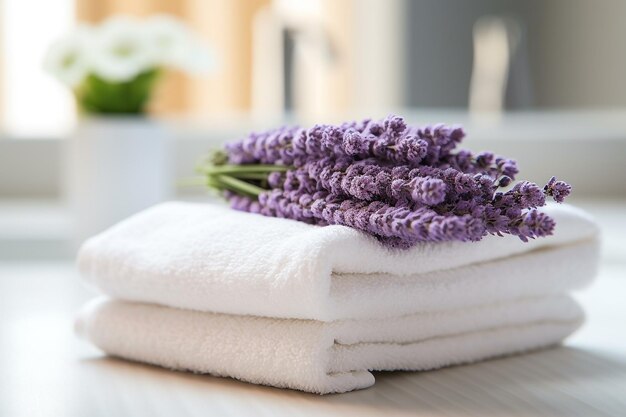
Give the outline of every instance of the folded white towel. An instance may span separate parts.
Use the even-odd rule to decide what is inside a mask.
[[[114,298],[213,312],[332,321],[345,318],[390,317],[432,310],[443,310],[500,301],[504,299],[559,293],[582,286],[594,276],[597,260],[596,225],[584,213],[567,205],[549,206],[544,209],[558,222],[554,236],[523,243],[518,238],[490,236],[477,243],[457,242],[419,245],[407,251],[386,249],[370,236],[344,226],[317,227],[294,221],[239,212],[209,204],[165,203],[138,214],[86,242],[79,255],[79,266],[83,277],[106,294]]]
[[[255,383],[295,389],[323,394],[344,392],[373,385],[375,379],[369,370],[425,370],[469,362],[554,345],[573,332],[582,321],[582,312],[576,303],[566,295],[514,300],[504,303],[442,312],[432,312],[387,319],[351,320],[324,323],[312,320],[278,319],[199,312],[132,302],[97,300],[84,309],[77,322],[77,332],[109,354],[170,368],[231,377]]]

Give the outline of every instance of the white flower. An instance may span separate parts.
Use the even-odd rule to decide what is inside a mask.
[[[96,31],[90,56],[91,68],[94,74],[110,82],[122,82],[131,80],[141,73],[154,68],[159,65],[155,62],[151,44],[141,27],[141,23],[131,17],[117,16],[106,20]]]
[[[163,65],[176,66],[186,58],[187,48],[191,40],[191,34],[183,23],[176,19],[165,15],[157,15],[145,20],[143,29],[146,37],[149,41],[151,46],[155,61]]]
[[[45,56],[43,65],[45,70],[56,77],[63,83],[72,88],[76,87],[87,76],[89,69],[88,51],[92,37],[92,29],[88,26],[84,25],[77,28],[73,33],[62,38],[57,41],[50,46]]]
[[[182,21],[167,15],[155,15],[144,22],[144,31],[152,46],[153,50],[154,60],[162,65],[172,67],[191,72],[199,72],[208,69],[212,66],[212,58],[207,48],[200,44],[195,38],[193,34]]]
[[[198,40],[182,21],[167,15],[159,15],[143,20],[139,20],[126,16],[113,16],[97,27],[81,26],[71,36],[67,36],[52,45],[48,52],[44,63],[45,69],[57,77],[64,83],[73,88],[82,82],[90,74],[113,83],[131,81],[141,73],[161,67],[173,67],[187,72],[196,73],[204,72],[214,66],[214,60],[210,50]]]

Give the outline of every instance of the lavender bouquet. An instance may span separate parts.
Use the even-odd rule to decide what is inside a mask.
[[[543,188],[532,182],[524,181],[512,184],[518,172],[516,161],[486,152],[475,154],[457,147],[466,135],[461,127],[440,125],[421,127],[407,126],[402,117],[390,116],[381,121],[367,120],[336,125],[316,125],[311,128],[283,127],[262,133],[252,133],[242,140],[227,144],[224,150],[215,151],[201,170],[208,186],[221,192],[234,209],[276,217],[287,218],[317,225],[345,225],[371,234],[390,247],[408,248],[419,242],[478,241],[488,234],[509,234],[517,236],[523,241],[552,234],[555,226],[554,220],[536,209],[546,204],[546,195],[561,203],[571,190],[569,185],[552,177]]]

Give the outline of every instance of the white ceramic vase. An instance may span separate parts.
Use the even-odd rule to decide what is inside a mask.
[[[158,121],[143,117],[126,116],[116,117],[101,117],[93,116],[81,119],[67,144],[66,161],[66,195],[72,214],[74,228],[72,241],[74,249],[86,238],[103,230],[124,218],[170,197],[173,187],[170,167],[169,136],[164,126]]]

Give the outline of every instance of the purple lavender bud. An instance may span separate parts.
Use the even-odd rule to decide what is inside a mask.
[[[344,210],[344,224],[353,228],[356,220],[356,216],[359,212],[358,210],[352,207],[349,207]]]
[[[326,203],[324,199],[316,199],[312,202],[311,206],[311,210],[314,216],[320,218],[322,217],[322,213],[326,205]]]
[[[406,182],[404,180],[400,179],[396,179],[391,182],[391,193],[392,197],[396,199],[400,199],[404,193],[404,190],[406,186]]]
[[[341,208],[340,204],[339,207],[334,210],[333,214],[333,218],[332,223],[335,224],[341,224],[339,225],[345,224],[345,211]]]
[[[306,207],[311,205],[313,201],[313,197],[311,195],[307,194],[303,194],[299,196],[297,201],[301,206]]]
[[[462,172],[470,172],[470,169],[472,161],[472,156],[471,152],[464,150],[460,150],[455,156],[454,164],[457,169]]]
[[[327,126],[323,129],[322,138],[322,144],[326,149],[333,150],[336,146],[341,145],[342,141],[343,133],[338,127],[332,126]]]
[[[437,241],[464,240],[464,223],[461,218],[455,217],[442,217],[438,216],[429,224],[429,231],[433,239]]]
[[[370,222],[370,218],[371,214],[366,210],[361,209],[356,215],[354,219],[354,227],[364,231],[368,228]]]
[[[248,211],[251,213],[253,213],[257,214],[261,212],[261,206],[259,202],[257,201],[252,201],[248,207]]]
[[[369,175],[362,175],[360,176],[356,176],[352,181],[350,187],[350,194],[361,200],[369,200],[376,195],[377,189],[374,178]]]
[[[465,136],[465,133],[462,127],[458,126],[451,126],[449,135],[452,141],[459,143],[462,141]]]
[[[327,165],[324,165],[322,169],[320,170],[319,175],[319,179],[326,182],[329,181],[333,173],[333,168]]]
[[[487,229],[490,233],[499,234],[507,228],[510,221],[510,219],[506,216],[501,213],[501,210],[489,204],[485,208],[485,224]]]
[[[553,176],[544,187],[543,191],[545,195],[552,196],[555,201],[561,204],[567,196],[571,193],[572,187],[568,184],[562,181],[557,181],[556,177]]]
[[[467,234],[467,238],[471,241],[478,241],[484,237],[486,233],[486,228],[482,221],[473,214],[472,214],[466,224]]]
[[[417,133],[420,138],[424,139],[428,139],[432,140],[433,139],[432,130],[431,126],[428,126],[428,125],[421,128],[417,128]]]
[[[258,201],[262,206],[266,206],[267,205],[270,192],[271,191],[266,191],[258,195]],[[227,197],[229,200],[230,202],[231,198],[231,197]]]
[[[516,161],[510,159],[502,158],[501,157],[496,159],[496,164],[502,175],[504,175],[514,179],[518,172],[519,172]]]
[[[520,198],[520,202],[523,206],[528,207],[534,207],[543,206],[545,203],[545,197],[542,190],[540,189],[538,185],[528,181],[521,181],[513,187],[513,188],[509,193],[515,194]]]
[[[446,193],[446,185],[441,179],[427,178],[416,178],[409,184],[412,188],[411,195],[413,200],[431,206],[441,203],[445,199]]]
[[[253,201],[251,198],[243,196],[236,195],[232,195],[229,201],[231,208],[241,211],[248,211]]]
[[[382,195],[390,195],[391,189],[392,177],[390,173],[382,170],[377,172],[375,178],[376,185],[378,189],[378,193]]]
[[[487,190],[491,190],[494,188],[493,179],[493,178],[488,175],[484,174],[477,174],[474,178],[478,183],[479,186],[483,189]]]
[[[374,156],[379,158],[388,160],[392,153],[389,148],[393,146],[393,142],[387,137],[380,137],[372,141],[372,147],[371,145],[372,152]]]
[[[354,156],[364,153],[367,148],[367,142],[361,134],[355,130],[349,130],[344,133],[342,142],[343,148],[347,155]]]
[[[336,195],[341,193],[341,184],[343,177],[341,173],[336,171],[332,173],[330,178],[328,182],[329,184],[329,191],[334,194]]]
[[[322,154],[322,139],[323,135],[324,127],[323,125],[316,125],[307,131],[306,141],[305,144],[306,148],[306,152],[310,155],[318,155]]]
[[[402,157],[402,159],[408,163],[412,164],[416,164],[420,162],[426,155],[428,150],[428,144],[424,140],[411,137],[407,137],[399,141],[398,146],[398,151]]]
[[[474,180],[470,174],[457,173],[454,178],[454,183],[455,191],[459,193],[465,193],[472,192],[474,189],[476,184]],[[455,169],[454,172],[458,172]]]
[[[502,176],[499,180],[498,183],[498,187],[506,187],[510,184],[512,180],[510,177],[506,176]]]
[[[392,177],[397,178],[402,178],[406,177],[409,173],[411,171],[409,167],[405,166],[396,166],[391,169],[391,173]]]
[[[369,133],[370,133],[375,136],[380,136],[384,131],[385,130],[382,124],[377,122],[370,122],[368,129]]]
[[[395,137],[399,137],[403,133],[404,133],[407,127],[406,123],[402,117],[396,116],[391,115],[384,120],[383,125],[385,130],[391,135]]]
[[[306,141],[307,137],[306,132],[305,130],[299,130],[294,136],[292,144],[294,151],[299,151],[297,152],[302,153],[306,151]]]
[[[271,172],[268,176],[268,185],[272,188],[278,188],[282,187],[283,181],[284,181],[283,174],[279,172]]]
[[[555,227],[555,223],[554,220],[545,214],[536,210],[532,210],[526,214],[523,221],[523,225],[528,228],[529,232],[528,237],[544,237],[552,234]]]
[[[490,166],[493,162],[495,157],[493,153],[491,152],[482,152],[477,155],[476,160],[478,166],[482,168],[486,168]]]

